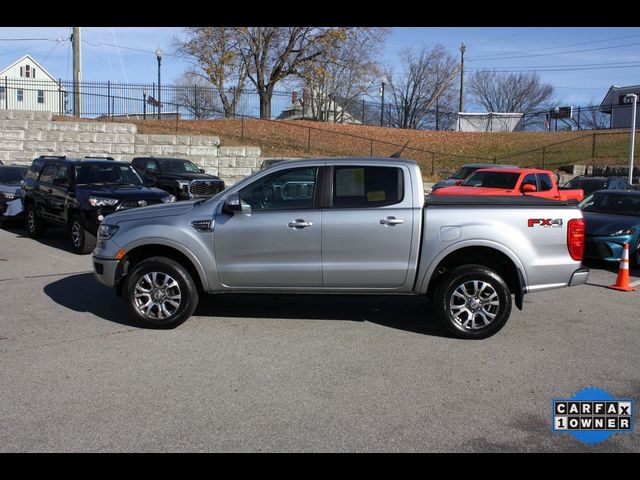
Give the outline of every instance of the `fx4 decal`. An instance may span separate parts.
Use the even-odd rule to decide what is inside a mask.
[[[563,220],[558,218],[559,219],[528,219],[528,228],[538,227],[553,228],[558,228],[563,226]]]

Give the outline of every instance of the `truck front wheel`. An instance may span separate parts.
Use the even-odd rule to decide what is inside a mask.
[[[434,301],[436,309],[448,330],[456,337],[470,339],[481,339],[486,338],[496,333],[506,324],[511,312],[512,302],[510,290],[502,278],[494,271],[481,265],[464,265],[455,268],[442,279],[434,294]]]
[[[165,257],[152,257],[138,263],[127,277],[124,290],[128,308],[134,319],[141,325],[154,328],[173,328],[181,324],[191,316],[198,304],[199,298],[197,288],[189,272],[179,263]]]

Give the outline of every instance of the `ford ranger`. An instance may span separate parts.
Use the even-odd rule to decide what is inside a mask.
[[[584,245],[584,223],[580,209],[557,201],[527,197],[425,197],[421,172],[416,162],[402,159],[347,158],[286,161],[252,174],[210,199],[139,208],[110,214],[100,225],[93,259],[95,278],[123,295],[132,317],[144,326],[175,327],[192,315],[202,293],[251,292],[421,295],[430,297],[439,316],[454,335],[465,338],[486,338],[501,329],[509,318],[513,303],[521,309],[524,294],[585,283],[589,272],[581,263]]]
[[[465,180],[458,183],[454,186],[443,187],[432,192],[436,195],[496,195],[517,196],[526,195],[557,200],[579,202],[584,198],[584,192],[580,189],[563,189],[558,187],[554,173],[548,170],[544,170],[525,168],[493,168],[489,169],[480,169]]]

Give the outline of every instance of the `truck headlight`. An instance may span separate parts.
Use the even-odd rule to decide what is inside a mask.
[[[188,190],[190,183],[189,181],[177,181],[178,184],[180,189],[185,191],[189,191]]]
[[[165,203],[172,203],[176,201],[176,197],[173,195],[169,195],[166,197],[162,198],[162,201]]]
[[[97,234],[97,238],[101,240],[105,240],[110,238],[116,233],[119,228],[118,226],[114,225],[105,224],[101,224],[98,228]]]
[[[113,198],[94,196],[90,196],[88,201],[90,205],[94,207],[113,206],[117,204],[119,200]]]

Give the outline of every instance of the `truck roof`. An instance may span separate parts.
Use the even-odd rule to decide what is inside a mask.
[[[545,170],[534,168],[521,168],[485,168],[477,170],[476,172],[490,172],[492,171],[502,173],[550,173],[550,170]]]
[[[365,162],[368,164],[374,164],[378,163],[383,164],[395,163],[408,166],[416,166],[417,162],[413,160],[401,158],[381,157],[319,157],[315,158],[310,158],[290,160],[286,160],[279,162],[271,167],[269,168],[279,168],[283,166],[296,165],[300,165],[302,166],[325,161],[332,164],[345,163],[344,164]]]

